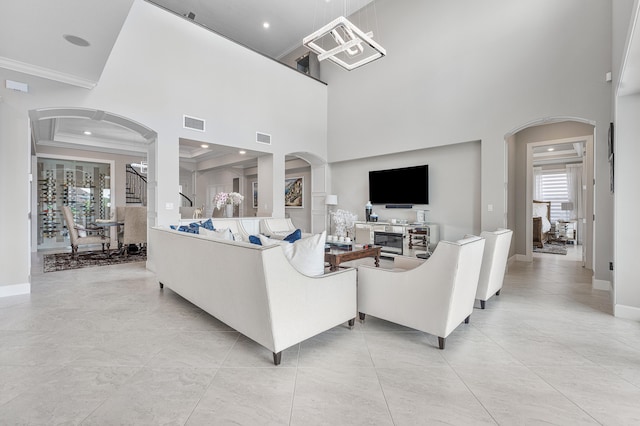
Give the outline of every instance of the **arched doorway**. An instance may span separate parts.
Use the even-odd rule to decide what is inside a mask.
[[[133,120],[105,111],[83,108],[44,108],[29,111],[32,131],[32,154],[34,158],[49,158],[60,164],[60,169],[66,168],[65,163],[81,164],[80,168],[73,166],[75,171],[62,171],[63,176],[68,176],[73,181],[79,178],[82,182],[78,187],[86,193],[87,203],[92,199],[97,203],[90,208],[87,218],[109,218],[115,214],[115,205],[125,205],[127,196],[125,189],[126,164],[146,162],[149,176],[156,171],[154,163],[157,132]],[[31,248],[38,247],[42,228],[37,221],[31,220]],[[37,212],[41,200],[35,196],[38,192],[38,179],[34,179],[32,190],[32,210]],[[154,218],[157,207],[153,203],[147,205],[148,217]],[[52,199],[50,209],[54,210],[62,203],[68,205],[61,199]],[[66,187],[62,182],[55,182],[60,196]],[[38,160],[34,160],[34,175],[39,177]],[[106,164],[106,169],[102,170],[99,164]],[[106,193],[108,198],[108,203],[103,203]],[[147,199],[156,199],[149,196],[147,188]],[[48,233],[47,237],[52,237],[55,233]],[[62,231],[61,222],[58,230]],[[61,173],[53,171],[52,175]],[[98,181],[104,176],[104,181]]]
[[[514,253],[518,260],[532,261],[533,247],[532,201],[534,197],[534,176],[533,169],[535,152],[566,144],[584,146],[582,163],[585,169],[583,181],[584,195],[579,217],[571,218],[580,224],[580,238],[583,243],[583,266],[593,270],[593,220],[594,198],[593,178],[594,170],[594,138],[595,122],[578,118],[557,117],[531,122],[517,128],[507,134],[505,138],[507,157],[507,182],[505,195],[508,227],[514,230]]]

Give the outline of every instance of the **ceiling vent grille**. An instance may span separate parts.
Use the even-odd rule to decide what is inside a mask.
[[[185,115],[183,115],[183,126],[184,128],[203,132],[205,131],[205,120]]]
[[[271,135],[259,132],[256,132],[256,142],[266,144],[271,145]]]

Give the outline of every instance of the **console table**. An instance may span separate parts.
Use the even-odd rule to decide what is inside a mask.
[[[428,229],[429,235],[428,241],[431,251],[433,250],[439,241],[439,225],[432,223],[419,223],[393,224],[389,222],[374,222],[356,221],[354,224],[356,242],[360,244],[372,244],[374,241],[374,232],[389,232],[402,234],[405,237],[409,236],[409,230],[418,228],[419,229]]]

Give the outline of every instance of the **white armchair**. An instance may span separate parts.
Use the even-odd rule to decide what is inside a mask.
[[[472,237],[455,242],[441,241],[429,259],[423,262],[403,263],[397,271],[360,265],[358,272],[358,310],[362,321],[367,314],[428,333],[437,336],[440,349],[444,349],[446,337],[463,321],[467,324],[473,309],[485,242],[481,237]],[[412,265],[413,269],[401,270]]]
[[[485,302],[494,295],[499,295],[501,289],[503,285],[504,277],[513,231],[508,229],[503,229],[495,231],[483,231],[481,235],[485,240],[485,247],[476,296],[476,299],[480,299],[481,308],[485,310]]]
[[[297,229],[290,218],[266,218],[261,220],[260,225],[260,231],[261,233],[270,237],[281,238],[285,237],[293,232]],[[303,233],[303,237],[311,236],[312,234],[307,233]]]

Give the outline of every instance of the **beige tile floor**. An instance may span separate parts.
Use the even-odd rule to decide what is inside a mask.
[[[488,302],[486,310],[475,309],[469,325],[462,325],[448,338],[446,351],[438,350],[436,338],[371,317],[351,330],[342,325],[286,350],[281,367],[273,367],[271,353],[213,318],[167,289],[160,291],[153,274],[145,270],[142,263],[42,274],[38,257],[34,262],[32,295],[0,299],[0,424],[174,425],[317,425],[494,424],[621,425],[640,424],[640,323],[613,318],[608,292],[591,290],[591,275],[569,256],[538,255],[532,263],[515,262],[510,266],[501,295]]]

